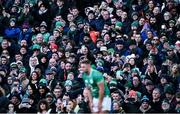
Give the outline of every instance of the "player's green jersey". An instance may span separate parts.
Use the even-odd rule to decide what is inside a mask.
[[[91,88],[92,96],[93,97],[98,98],[99,96],[99,91],[98,84],[102,82],[104,82],[104,96],[110,96],[110,92],[108,87],[106,81],[105,81],[103,76],[102,73],[101,73],[98,71],[92,68],[91,67],[91,71],[89,75],[87,73],[83,73],[82,77],[85,83],[86,87],[87,87]]]

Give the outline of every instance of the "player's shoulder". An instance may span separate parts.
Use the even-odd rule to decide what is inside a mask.
[[[99,71],[95,69],[93,69],[93,74],[97,76],[102,76],[102,73]]]

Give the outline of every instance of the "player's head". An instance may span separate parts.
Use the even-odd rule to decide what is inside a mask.
[[[88,69],[91,67],[90,62],[90,61],[86,59],[87,60],[84,60],[80,61],[80,70],[83,72],[88,72]]]

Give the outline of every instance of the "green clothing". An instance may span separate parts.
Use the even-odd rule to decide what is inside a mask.
[[[86,87],[90,87],[92,92],[91,95],[92,93],[92,97],[98,98],[99,96],[99,91],[98,84],[102,82],[104,82],[104,96],[110,96],[110,92],[107,85],[106,81],[105,81],[103,76],[102,73],[101,73],[98,71],[92,68],[91,67],[91,71],[89,75],[87,73],[83,73],[82,77],[85,83]]]

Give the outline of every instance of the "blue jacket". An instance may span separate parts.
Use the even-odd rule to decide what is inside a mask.
[[[21,32],[20,28],[16,27],[12,28],[8,27],[10,28],[6,28],[5,31],[5,36],[9,39],[11,39],[18,40],[20,36],[20,32]]]

